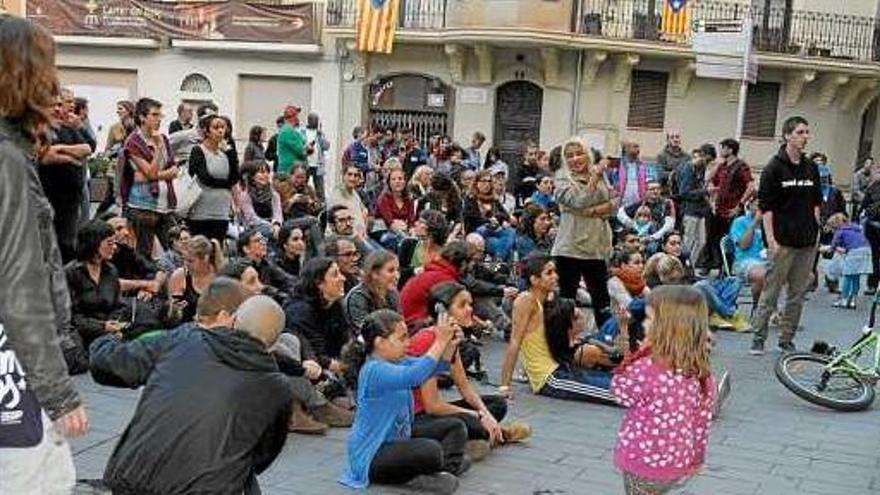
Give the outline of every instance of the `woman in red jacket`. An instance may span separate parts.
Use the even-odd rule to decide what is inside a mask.
[[[413,329],[420,329],[430,322],[428,303],[428,295],[431,288],[440,283],[456,281],[469,259],[469,251],[467,243],[460,241],[452,241],[445,246],[439,258],[426,264],[424,270],[407,281],[400,293],[400,311],[409,327]]]
[[[398,164],[388,172],[384,189],[377,199],[375,209],[375,216],[384,221],[387,231],[380,240],[381,244],[388,249],[395,252],[400,241],[406,235],[416,219],[414,203],[406,186],[406,179],[402,168]]]

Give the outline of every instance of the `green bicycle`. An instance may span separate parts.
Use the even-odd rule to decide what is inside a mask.
[[[782,355],[778,360],[775,367],[776,376],[785,387],[798,396],[814,404],[845,412],[860,411],[869,408],[875,397],[874,386],[880,378],[880,335],[875,329],[876,311],[880,302],[880,290],[873,298],[868,325],[862,330],[861,335],[848,350],[838,351],[821,342],[815,343],[812,352],[795,352]]]

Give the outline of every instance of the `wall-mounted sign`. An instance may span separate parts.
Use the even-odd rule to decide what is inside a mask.
[[[460,101],[465,104],[483,105],[488,103],[488,89],[475,87],[464,87],[460,89]]]
[[[276,42],[293,43],[314,43],[313,24],[313,8],[311,4],[285,5],[272,0],[27,0],[27,17],[43,26],[56,35],[67,35],[169,38]]]
[[[427,96],[427,106],[433,108],[441,108],[445,106],[445,94],[441,93],[429,93]]]

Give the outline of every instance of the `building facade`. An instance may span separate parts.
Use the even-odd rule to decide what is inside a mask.
[[[236,31],[233,36],[215,36],[216,23],[189,33],[144,31],[103,35],[100,30],[55,29],[62,82],[89,95],[102,114],[113,111],[115,97],[154,96],[173,109],[180,101],[215,101],[231,118],[241,139],[253,123],[270,127],[284,103],[293,103],[319,113],[334,142],[334,158],[350,139],[351,128],[362,123],[413,128],[421,139],[442,132],[465,144],[474,131],[482,131],[515,163],[524,141],[534,140],[547,149],[576,134],[607,154],[616,155],[624,138],[640,141],[645,159],[661,151],[667,129],[679,129],[688,148],[735,135],[739,82],[698,77],[690,27],[695,23],[737,23],[749,17],[757,64],[757,81],[748,89],[742,141],[743,156],[758,168],[778,146],[781,122],[790,115],[804,115],[812,124],[812,149],[826,152],[839,182],[847,182],[854,163],[871,153],[880,136],[876,122],[880,80],[880,33],[877,0],[688,0],[673,14],[664,0],[401,0],[398,32],[391,55],[365,54],[354,50],[355,0],[327,0],[296,11],[302,18],[295,31]],[[46,22],[34,5],[48,0],[1,0],[40,22]],[[129,0],[57,0],[94,7],[85,14],[106,12],[108,4],[124,4]],[[286,1],[235,0],[243,4],[282,8]]]

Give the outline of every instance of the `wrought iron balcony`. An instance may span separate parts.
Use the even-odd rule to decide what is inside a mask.
[[[425,30],[440,29],[446,26],[446,0],[400,0],[400,10],[398,20],[398,26],[403,29]],[[356,23],[357,18],[356,7],[356,0],[327,0],[326,25],[336,27],[353,27]]]
[[[758,51],[861,61],[880,61],[880,24],[875,17],[860,16],[799,10],[771,6],[767,3],[748,9],[742,4],[714,1],[692,1],[685,9],[688,20],[723,21],[739,20],[749,14],[753,22],[753,43]],[[679,36],[671,35],[661,29],[664,12],[662,0],[580,0],[580,9],[575,12],[574,29],[580,34],[608,38],[644,40],[685,44],[689,42],[688,32]]]

